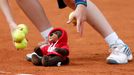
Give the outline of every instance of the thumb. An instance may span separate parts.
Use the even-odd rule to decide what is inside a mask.
[[[67,24],[70,24],[74,18],[75,17],[72,17],[68,19]]]
[[[72,21],[75,17],[74,16],[74,12],[71,12],[69,15],[69,17],[67,23],[68,24],[72,22]]]

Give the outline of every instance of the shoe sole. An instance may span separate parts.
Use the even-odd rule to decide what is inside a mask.
[[[110,59],[108,59],[107,62],[109,64],[120,64],[114,60]]]
[[[110,59],[108,59],[107,62],[109,64],[127,64],[127,62],[125,63],[118,63],[117,61]]]

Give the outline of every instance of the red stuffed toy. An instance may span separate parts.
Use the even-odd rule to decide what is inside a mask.
[[[32,60],[31,60],[34,65],[38,65],[49,66],[58,66],[62,65],[69,64],[69,57],[68,59],[69,51],[69,47],[67,43],[68,39],[66,31],[60,28],[55,28],[49,33],[48,38],[48,44],[45,44],[35,48],[34,51],[35,53],[37,53],[32,55]]]

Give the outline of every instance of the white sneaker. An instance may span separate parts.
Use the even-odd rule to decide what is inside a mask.
[[[37,54],[35,52],[31,52],[33,53],[30,53],[26,55],[26,59],[27,61],[31,61],[32,57],[33,54]]]
[[[123,44],[114,44],[110,46],[111,50],[111,54],[107,57],[107,63],[112,64],[124,64],[129,63],[127,62],[133,59],[133,57],[130,49],[127,45]]]

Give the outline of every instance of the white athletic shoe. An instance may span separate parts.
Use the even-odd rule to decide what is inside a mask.
[[[30,53],[26,55],[26,59],[27,61],[31,61],[32,57],[33,54],[37,54],[35,52],[31,52],[33,53]]]
[[[127,45],[123,44],[114,44],[110,46],[111,50],[111,54],[107,57],[107,63],[112,64],[124,64],[129,63],[127,62],[133,59],[133,57],[130,49]]]

